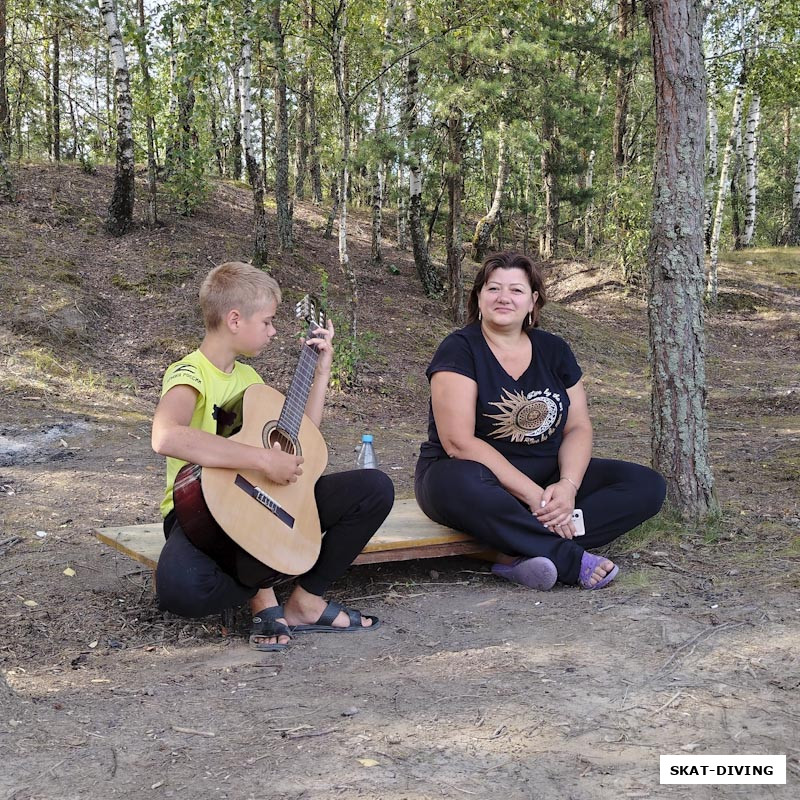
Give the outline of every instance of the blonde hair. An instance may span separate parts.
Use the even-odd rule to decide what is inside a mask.
[[[250,316],[272,302],[281,303],[281,290],[275,279],[263,271],[243,262],[226,262],[211,270],[200,285],[199,300],[205,326],[207,330],[213,330],[220,326],[229,311],[236,309],[245,317]]]

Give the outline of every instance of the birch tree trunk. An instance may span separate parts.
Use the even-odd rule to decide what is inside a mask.
[[[510,163],[508,155],[507,134],[507,122],[502,118],[498,123],[498,172],[492,202],[488,213],[477,223],[472,242],[473,248],[473,259],[478,262],[482,261],[488,248],[492,234],[497,224],[502,202],[505,186],[510,170]]]
[[[251,88],[252,53],[251,43],[248,30],[252,15],[252,9],[249,0],[243,4],[243,15],[245,22],[245,31],[242,38],[241,109],[241,124],[243,149],[248,177],[253,194],[254,226],[254,235],[253,264],[258,267],[266,267],[268,260],[267,224],[264,203],[264,190],[263,175],[258,165],[252,133],[252,111]]]
[[[708,132],[708,144],[706,178],[705,223],[705,251],[710,253],[713,224],[713,208],[714,188],[716,184],[718,164],[719,130],[717,112],[717,91],[716,82],[713,77],[709,77],[708,86],[707,118]],[[712,59],[715,55],[715,50],[712,49],[709,55]]]
[[[242,176],[243,146],[242,117],[241,113],[242,105],[242,96],[240,79],[241,59],[237,59],[230,67],[231,88],[233,93],[233,101],[230,103],[230,93],[228,97],[231,110],[232,108],[231,121],[230,173],[231,177],[235,180],[240,180]]]
[[[347,236],[348,193],[349,189],[352,112],[353,101],[349,89],[346,34],[347,30],[348,0],[338,0],[334,6],[331,23],[333,69],[340,110],[341,162],[338,191],[339,203],[339,227],[338,236],[340,268],[349,285],[350,293],[350,341],[355,353],[358,333],[358,287],[355,272],[349,258]],[[352,366],[352,380],[356,378],[357,363]]]
[[[408,58],[407,66],[406,99],[406,131],[410,152],[409,177],[409,201],[408,222],[416,269],[424,291],[428,297],[438,296],[444,287],[428,251],[421,220],[422,192],[422,178],[419,152],[414,137],[417,127],[418,80],[419,60],[416,53],[411,53]],[[406,23],[414,43],[418,27],[414,0],[406,0]]]
[[[740,124],[730,166],[730,187],[731,209],[731,233],[733,241],[733,250],[739,250],[742,246],[742,198],[741,185],[742,147],[741,124]]]
[[[378,151],[372,166],[372,226],[371,259],[372,265],[378,267],[383,263],[382,244],[382,214],[384,198],[386,163],[381,140],[384,135],[387,115],[386,108],[386,89],[387,75],[391,60],[391,43],[394,25],[395,0],[386,0],[386,15],[383,34],[384,44],[380,75],[377,82],[376,91],[377,95],[374,131]]]
[[[649,319],[652,378],[653,466],[666,478],[668,502],[686,519],[699,521],[715,509],[713,478],[708,456],[703,295],[704,268],[703,224],[706,103],[705,72],[702,51],[702,5],[700,0],[645,0],[645,11],[651,30],[656,100],[656,125],[653,217],[648,254],[650,273]]]
[[[292,209],[290,203],[289,180],[289,143],[286,77],[287,68],[281,17],[281,0],[272,0],[271,19],[275,61],[275,122],[276,156],[275,187],[278,235],[280,252],[289,252],[292,248]]]
[[[155,124],[152,109],[152,83],[149,71],[149,60],[147,46],[147,32],[144,5],[144,0],[137,0],[140,30],[137,39],[140,67],[142,75],[144,93],[147,106],[146,115],[148,178],[148,193],[146,219],[147,226],[151,228],[158,226],[156,177],[157,167],[155,154],[154,131]]]
[[[744,229],[741,243],[743,247],[751,247],[753,243],[757,205],[758,185],[758,131],[760,119],[760,97],[759,93],[754,93],[751,99],[747,119],[744,145],[745,151],[745,174],[746,194],[745,201],[746,207]]]
[[[729,187],[729,180],[728,175],[737,140],[740,134],[740,129],[744,90],[745,77],[742,69],[734,97],[731,125],[731,131],[727,141],[719,174],[719,184],[710,245],[710,261],[706,289],[706,298],[708,302],[715,303],[718,295],[718,274],[717,269],[718,263],[720,238],[726,197]]]
[[[114,66],[114,80],[117,116],[117,136],[115,177],[112,198],[109,206],[106,228],[109,233],[116,236],[123,235],[131,225],[135,197],[134,146],[132,127],[133,111],[128,66],[113,0],[100,0],[99,6],[107,31],[109,47]]]

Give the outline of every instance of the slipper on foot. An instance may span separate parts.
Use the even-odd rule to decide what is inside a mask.
[[[609,584],[617,575],[619,571],[618,566],[614,565],[612,569],[601,579],[594,584],[591,584],[591,578],[597,566],[606,563],[611,563],[609,559],[597,556],[585,551],[582,556],[579,574],[579,584],[585,589],[589,589],[594,590],[602,588]]]
[[[260,641],[266,638],[284,636],[291,637],[291,631],[285,623],[277,621],[281,618],[285,618],[285,613],[283,607],[279,605],[267,608],[255,614],[252,619],[252,624],[249,639],[250,646],[254,649],[261,652],[271,652],[284,651],[288,648],[288,643],[270,642]]]
[[[348,608],[330,600],[316,623],[295,625],[291,629],[293,633],[327,632],[334,633],[369,631],[379,627],[380,621],[377,617],[369,615],[362,615],[360,611]],[[340,612],[344,612],[348,617],[350,624],[345,627],[334,626],[333,623]],[[366,626],[362,625],[362,619],[368,619],[372,621],[372,625]]]
[[[551,560],[545,557],[535,557],[533,558],[519,558],[510,564],[495,564],[491,567],[493,573],[508,580],[525,586],[529,588],[545,591],[552,589],[557,580],[557,568]]]

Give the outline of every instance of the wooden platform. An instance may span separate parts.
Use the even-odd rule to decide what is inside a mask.
[[[468,535],[434,523],[423,514],[414,499],[396,501],[392,510],[382,526],[354,562],[360,564],[471,554],[488,555],[485,547]],[[141,525],[99,528],[94,532],[98,539],[150,568],[155,569],[164,540],[163,529],[161,523]]]

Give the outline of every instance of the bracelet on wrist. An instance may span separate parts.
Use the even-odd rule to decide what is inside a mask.
[[[576,492],[576,494],[579,490],[579,487],[573,480],[566,476],[562,476],[559,480],[564,480],[570,483],[574,488]]]

